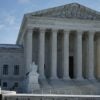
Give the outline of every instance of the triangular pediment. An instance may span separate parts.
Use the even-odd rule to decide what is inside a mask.
[[[31,16],[46,17],[62,18],[70,18],[83,19],[96,20],[100,20],[100,12],[98,12],[89,8],[84,6],[77,3],[73,3],[69,4],[57,7],[51,8],[44,10],[39,11],[31,13],[30,12]]]

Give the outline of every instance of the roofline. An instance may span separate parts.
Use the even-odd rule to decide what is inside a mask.
[[[35,15],[36,13],[40,13],[40,12],[44,13],[49,10],[55,9],[59,7],[62,7],[68,5],[75,4],[80,5],[88,9],[89,10],[91,10],[97,14],[100,14],[100,12],[96,10],[95,10],[92,8],[86,7],[88,6],[83,5],[80,3],[75,2],[73,3],[69,3],[67,4],[54,7],[52,7],[40,10],[29,13],[26,13],[26,15],[31,15],[29,14]]]
[[[0,48],[22,48],[22,45],[12,44],[0,44]]]
[[[21,33],[26,19],[26,14],[24,14],[21,25],[19,30],[18,35],[16,42],[16,44],[19,44],[21,35],[23,34]]]

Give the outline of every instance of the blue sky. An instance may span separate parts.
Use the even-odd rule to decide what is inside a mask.
[[[75,2],[82,4],[95,10],[100,11],[100,0],[0,0],[0,43],[3,44],[8,44],[8,43],[12,44],[16,43],[16,41],[18,34],[22,19],[24,14],[30,12],[38,11],[39,10],[53,7],[66,4],[70,3]]]

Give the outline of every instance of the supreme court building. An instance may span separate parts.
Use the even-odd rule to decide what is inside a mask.
[[[24,17],[21,27],[17,42],[17,44],[23,45],[24,46],[25,56],[26,69],[28,72],[28,68],[31,63],[34,62],[39,66],[39,73],[41,78],[47,78],[56,79],[60,78],[65,79],[93,79],[97,78],[100,79],[100,42],[100,13],[75,3],[71,3],[73,4],[70,4],[45,10],[33,13],[25,14]]]
[[[76,3],[72,3],[70,4],[39,11],[31,13],[25,14],[21,25],[17,41],[18,42],[14,45],[1,45],[0,47],[1,52],[0,54],[5,51],[6,53],[9,52],[8,56],[4,58],[3,57],[3,63],[1,66],[0,64],[1,70],[1,86],[5,86],[4,81],[10,81],[7,79],[11,78],[13,79],[13,83],[12,84],[17,81],[19,84],[21,80],[25,78],[25,76],[29,71],[29,67],[32,62],[36,62],[35,63],[38,67],[39,78],[41,87],[46,89],[51,88],[59,89],[71,90],[75,92],[74,90],[86,91],[87,92],[91,91],[95,94],[100,94],[99,87],[100,89],[100,12],[98,12],[82,5]],[[2,65],[5,63],[5,65],[9,64],[8,60],[7,62],[4,61],[8,57],[9,59],[9,56],[12,60],[12,65],[19,66],[19,70],[17,67],[13,70],[19,75],[14,77],[12,72],[9,77],[2,76],[2,71],[3,70]],[[13,86],[10,82],[8,82],[10,85],[8,89],[15,86],[17,83]],[[10,57],[10,52],[14,57]],[[7,71],[6,74],[10,74]],[[2,55],[0,59],[2,60]],[[4,52],[3,55],[5,55],[6,56]]]

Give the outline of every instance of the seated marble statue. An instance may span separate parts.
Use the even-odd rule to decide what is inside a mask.
[[[33,62],[34,63],[30,64],[30,68],[28,76],[28,91],[31,92],[34,90],[40,89],[39,88],[39,81],[38,83],[39,74],[37,72],[37,68],[38,68],[36,64]]]
[[[34,61],[31,65],[30,63],[30,72],[36,73],[37,71],[37,65],[35,65]]]
[[[39,90],[40,88],[39,81],[38,83],[39,75],[37,71],[38,67],[34,62],[31,64],[30,64],[28,73],[26,74],[26,78],[21,82],[20,87],[21,89],[22,87],[22,92],[33,93],[35,89],[36,90]]]
[[[39,75],[37,72],[37,65],[35,65],[34,61],[30,66],[29,79],[29,81],[33,82],[32,81],[35,83],[38,83],[38,79]]]

